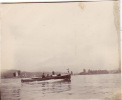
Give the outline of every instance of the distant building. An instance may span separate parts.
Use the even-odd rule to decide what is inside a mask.
[[[86,73],[86,69],[83,69],[83,73]]]
[[[21,73],[21,71],[19,70],[2,70],[1,73],[1,78],[15,78],[20,77]]]
[[[85,75],[98,74],[108,74],[110,73],[106,70],[91,70],[89,69],[86,73],[86,69],[83,69],[83,72],[79,73],[81,75]]]

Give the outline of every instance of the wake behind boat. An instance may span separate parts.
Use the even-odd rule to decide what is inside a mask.
[[[71,79],[71,75],[69,74],[65,75],[56,75],[45,77],[40,78],[40,77],[29,78],[21,79],[21,82],[29,82],[40,81],[53,80],[60,80],[58,79],[66,80],[70,80]]]

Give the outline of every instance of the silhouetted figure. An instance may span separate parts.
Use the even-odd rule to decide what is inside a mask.
[[[55,73],[56,72],[52,71],[52,75],[55,75]]]
[[[42,75],[42,78],[45,78],[44,72]]]
[[[69,67],[67,70],[69,74]]]
[[[13,73],[13,76],[16,77],[16,73]]]
[[[49,76],[52,77],[52,75]]]
[[[61,74],[56,75],[59,76],[61,76]]]
[[[83,69],[83,72],[86,73],[86,69]]]

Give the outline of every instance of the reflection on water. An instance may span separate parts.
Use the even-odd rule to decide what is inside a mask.
[[[58,93],[68,91],[72,90],[71,89],[71,81],[67,81],[61,80],[63,81],[51,82],[52,81],[48,82],[44,81],[46,82],[36,82],[30,83],[32,82],[28,83],[22,83],[22,87],[20,87],[24,90],[28,90],[24,92],[30,92],[31,91],[35,93],[36,92],[41,92],[43,97],[44,95],[45,97],[45,94],[49,93],[47,94],[52,93]],[[37,89],[38,87],[38,91],[36,91]]]
[[[46,82],[40,82],[26,83],[22,83],[22,87],[21,87],[23,91],[21,94],[21,96],[22,100],[27,100],[29,97],[30,99],[33,98],[33,100],[37,100],[37,96],[39,100],[42,98],[43,98],[47,99],[45,98],[49,97],[53,98],[50,96],[55,95],[56,95],[62,92],[69,91],[71,90],[71,81],[60,81],[54,82],[52,81],[48,82],[44,81]],[[29,96],[32,95],[33,95],[33,97]],[[26,94],[26,95],[23,94],[27,93]]]
[[[92,75],[72,76],[71,81],[55,81],[53,80],[49,81],[24,83],[21,83],[20,79],[2,79],[1,89],[2,95],[1,93],[2,99],[3,100],[40,100],[49,99],[47,100],[54,99],[59,100],[59,98],[62,99],[101,99],[112,100],[113,97],[116,92],[120,90],[121,83],[120,82],[120,76],[119,74],[113,75]]]

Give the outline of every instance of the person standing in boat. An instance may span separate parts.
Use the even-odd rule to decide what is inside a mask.
[[[43,72],[42,77],[43,78],[45,78],[45,74]]]
[[[69,75],[69,68],[67,70]]]
[[[54,71],[52,71],[52,76],[56,76]]]

